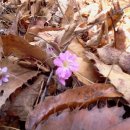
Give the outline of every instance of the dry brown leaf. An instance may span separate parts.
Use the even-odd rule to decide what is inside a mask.
[[[0,87],[0,91],[2,94],[0,97],[0,109],[1,107],[13,92],[15,92],[16,89],[20,87],[30,79],[33,77],[37,76],[38,72],[39,73],[38,71],[34,71],[23,68],[22,68],[18,65],[16,63],[12,63],[11,61],[4,60],[6,61],[2,61],[0,64],[1,67],[5,67],[4,66],[8,67],[9,71],[9,76],[10,74],[9,80],[10,81],[6,83],[1,86]]]
[[[45,81],[44,80],[44,76],[43,75],[39,75],[41,76],[38,76],[36,81],[31,85],[29,87],[23,88],[18,88],[20,89],[15,92],[17,93],[13,93],[11,96],[11,100],[7,100],[5,104],[2,108],[2,112],[7,112],[5,113],[9,116],[19,117],[20,120],[25,121],[26,121],[26,120],[28,113],[32,111],[37,97],[38,97],[39,91],[41,87],[41,82]]]
[[[109,64],[117,64],[126,72],[130,74],[130,59],[129,61],[130,57],[130,53],[129,52],[121,51],[117,49],[110,46],[107,46],[97,49],[98,54],[100,58],[104,63]]]
[[[105,130],[110,127],[112,127],[119,123],[124,122],[126,122],[121,120],[123,120],[121,117],[124,113],[125,112],[123,108],[124,107],[120,107],[114,106],[116,107],[108,108],[106,105],[106,107],[99,109],[96,107],[89,111],[86,109],[70,111],[65,111],[58,115],[54,115],[49,117],[49,119],[38,124],[37,128],[34,130]]]
[[[47,55],[46,51],[43,51],[40,47],[31,45],[25,40],[21,37],[12,35],[10,34],[11,35],[1,36],[3,44],[3,50],[5,55],[8,56],[12,54],[17,56],[21,58],[22,57],[32,57],[37,59],[43,62],[45,62],[46,58],[47,60]]]
[[[101,74],[105,77],[109,78],[110,82],[116,87],[119,92],[123,94],[125,99],[130,103],[130,86],[129,88],[130,82],[130,75],[123,72],[119,66],[117,65],[107,65],[105,64],[101,61],[93,54],[90,52],[86,52],[87,55],[86,56],[90,59],[94,60],[96,63],[95,65],[98,69],[100,74]]]
[[[45,102],[40,103],[29,116],[26,122],[26,130],[34,130],[35,128],[41,120],[47,119],[51,114],[64,110],[70,107],[70,108],[74,108],[78,106],[87,106],[87,105],[96,101],[100,99],[103,99],[111,97],[112,98],[117,97],[121,97],[121,94],[117,93],[112,85],[108,84],[94,84],[92,85],[87,85],[83,87],[80,87],[73,89],[68,90],[61,94],[54,97],[48,97],[48,98],[43,101]]]
[[[88,60],[84,54],[85,53],[85,49],[83,47],[78,41],[77,39],[74,39],[70,44],[68,47],[68,49],[74,53],[78,56],[77,61],[79,64],[79,69],[76,73],[75,71],[74,73],[80,81],[84,83],[85,84],[91,84],[89,83],[98,81],[98,76],[93,66],[89,60]]]

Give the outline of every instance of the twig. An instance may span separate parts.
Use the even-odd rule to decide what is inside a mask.
[[[40,97],[41,94],[44,86],[44,79],[41,83],[41,85],[39,93],[36,101],[34,107],[38,104]]]
[[[49,76],[47,81],[43,92],[41,96],[40,102],[42,102],[45,98],[45,97],[47,90],[48,87],[50,82],[53,75],[53,71],[54,73],[53,68]]]

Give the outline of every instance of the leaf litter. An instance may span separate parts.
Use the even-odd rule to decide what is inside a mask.
[[[90,0],[86,1],[74,0],[45,0],[2,0],[0,3],[0,80],[0,128],[5,130],[9,129],[12,130],[16,129],[21,130],[65,130],[78,130],[82,129],[86,130],[116,130],[129,129],[130,116],[129,112],[130,94],[129,84],[130,80],[130,64],[129,60],[130,54],[130,43],[129,35],[130,27],[129,20],[130,22],[129,0],[124,1],[101,0]]]

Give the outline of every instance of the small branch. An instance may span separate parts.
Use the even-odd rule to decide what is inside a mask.
[[[54,73],[53,68],[49,76],[47,81],[43,92],[41,96],[40,102],[42,102],[45,98],[45,94],[46,96],[47,89],[50,83],[51,79],[53,75],[53,71]]]

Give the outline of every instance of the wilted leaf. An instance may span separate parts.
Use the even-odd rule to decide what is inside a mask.
[[[5,67],[4,66],[8,67],[9,71],[9,76],[10,74],[9,81],[10,82],[5,83],[1,86],[0,87],[0,91],[2,94],[0,97],[0,109],[1,107],[13,92],[15,92],[16,89],[20,87],[30,79],[35,76],[37,76],[38,72],[39,73],[38,71],[34,71],[23,68],[22,68],[18,65],[15,63],[10,62],[12,61],[2,61],[0,64],[1,67]]]
[[[61,94],[57,96],[53,97],[48,97],[43,103],[39,104],[29,116],[26,123],[26,129],[29,130],[34,130],[37,124],[42,120],[46,119],[52,114],[56,112],[58,112],[66,109],[70,107],[70,108],[74,108],[77,106],[86,106],[90,103],[94,102],[100,99],[107,98],[121,97],[121,94],[117,93],[114,88],[109,84],[94,84],[92,85],[86,85],[86,86],[73,89],[68,90]]]
[[[98,68],[99,72],[100,73],[105,77],[109,78],[110,82],[116,87],[119,92],[123,94],[125,99],[129,102],[130,102],[130,86],[129,88],[130,84],[130,75],[127,74],[123,72],[119,66],[117,65],[107,65],[105,64],[101,61],[93,54],[89,52],[85,52],[88,54],[86,56],[90,59],[94,60],[96,62],[95,66]]]

